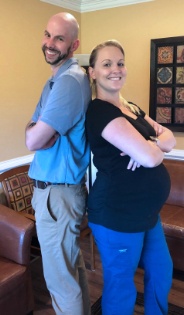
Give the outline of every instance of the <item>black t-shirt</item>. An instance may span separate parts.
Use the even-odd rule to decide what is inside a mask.
[[[90,103],[87,113],[86,122],[87,135],[94,157],[93,162],[98,171],[96,179],[89,193],[88,204],[88,211],[89,221],[93,223],[102,225],[113,230],[125,232],[139,232],[147,230],[154,227],[158,219],[158,215],[161,208],[168,196],[170,189],[170,179],[167,171],[163,164],[153,168],[146,168],[141,166],[134,171],[127,170],[127,166],[130,159],[130,156],[120,156],[121,151],[100,136],[102,131],[109,122],[118,117],[125,117],[145,139],[149,139],[150,135],[155,135],[155,131],[144,118],[145,114],[141,109],[139,115],[134,119],[122,113],[120,109],[108,102],[96,99]]]

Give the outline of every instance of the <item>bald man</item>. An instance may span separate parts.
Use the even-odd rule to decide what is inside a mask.
[[[91,314],[88,288],[85,268],[83,258],[79,246],[80,225],[86,209],[87,190],[85,184],[85,174],[90,158],[90,152],[85,133],[85,114],[92,95],[87,77],[79,66],[73,54],[79,46],[78,32],[79,26],[76,20],[71,14],[63,12],[50,17],[45,30],[42,45],[42,50],[46,61],[51,67],[52,75],[46,83],[44,87],[39,101],[31,119],[26,127],[26,146],[31,151],[35,151],[34,158],[30,166],[29,175],[34,181],[34,190],[32,204],[35,211],[37,233],[41,249],[43,264],[44,275],[48,289],[52,298],[53,307],[57,315],[87,315]]]

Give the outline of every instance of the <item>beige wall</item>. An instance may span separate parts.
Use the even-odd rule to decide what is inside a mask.
[[[0,57],[1,72],[0,79],[0,162],[30,154],[25,146],[24,133],[25,125],[30,119],[39,98],[44,83],[51,74],[49,65],[46,64],[41,50],[41,42],[44,30],[49,17],[54,14],[62,11],[62,8],[45,3],[38,0],[0,0],[0,44],[1,42]],[[80,14],[76,12],[67,11],[73,13],[80,24]]]
[[[149,91],[150,69],[150,40],[152,39],[176,36],[184,36],[184,24],[183,19],[184,5],[184,1],[178,0],[174,0],[170,1],[166,0],[153,0],[155,1],[140,4],[124,6],[116,8],[82,14],[81,18],[82,30],[81,28],[82,48],[82,53],[89,53],[96,44],[108,39],[115,38],[121,42],[125,50],[125,58],[128,71],[128,75],[125,88],[124,86],[122,93],[125,98],[136,103],[148,113],[149,113]],[[177,144],[176,149],[184,149],[184,133],[175,133],[177,140]]]
[[[6,160],[26,155],[31,153],[25,148],[24,141],[24,131],[25,125],[30,118],[40,95],[43,85],[50,74],[50,68],[45,62],[40,47],[41,41],[45,25],[49,17],[53,14],[62,11],[62,8],[45,3],[38,0],[0,0],[0,15],[1,43],[0,62],[1,66],[0,87],[0,128],[1,132],[0,143],[0,162]],[[80,50],[76,53],[90,53],[91,49],[98,43],[107,39],[114,38],[118,39],[123,45],[125,50],[128,73],[127,83],[122,92],[127,99],[136,103],[140,106],[147,112],[149,111],[150,39],[184,35],[184,25],[183,20],[184,2],[180,0],[156,0],[151,2],[79,14],[65,9],[75,15],[78,20],[81,27],[81,43]],[[177,144],[176,149],[184,150],[184,133],[175,133],[177,140]]]

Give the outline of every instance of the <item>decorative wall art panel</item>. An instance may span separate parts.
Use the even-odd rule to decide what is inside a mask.
[[[150,76],[150,116],[159,123],[166,126],[173,131],[184,132],[184,36],[180,36],[178,37],[171,37],[167,38],[155,39],[151,40],[151,53]]]

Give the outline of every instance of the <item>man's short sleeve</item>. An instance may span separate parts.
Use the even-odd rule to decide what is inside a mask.
[[[71,75],[64,75],[57,80],[54,84],[50,93],[45,107],[41,115],[40,120],[51,126],[54,129],[61,135],[65,135],[69,129],[73,127],[80,118],[83,111],[83,102],[80,83]]]

